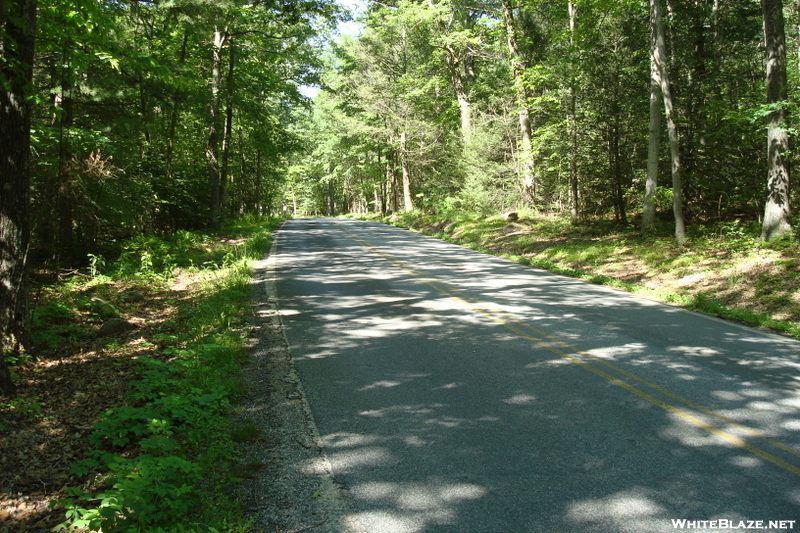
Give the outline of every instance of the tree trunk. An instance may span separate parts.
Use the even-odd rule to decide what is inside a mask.
[[[226,82],[226,108],[222,144],[222,161],[220,169],[219,190],[220,214],[220,223],[222,220],[222,214],[227,203],[228,189],[228,183],[230,179],[230,173],[229,168],[231,147],[233,143],[232,132],[234,89],[234,49],[232,38],[228,44],[229,50],[229,60],[227,77]]]
[[[462,150],[467,151],[472,135],[472,106],[468,96],[467,89],[466,76],[462,71],[464,60],[451,46],[444,46],[445,57],[445,61],[448,71],[452,87],[459,107],[460,115],[460,128],[462,140]]]
[[[671,158],[671,167],[673,191],[673,210],[675,221],[675,230],[676,244],[680,247],[684,246],[686,241],[685,232],[685,224],[683,214],[683,205],[681,175],[681,167],[677,129],[674,119],[674,113],[667,64],[663,22],[661,9],[660,0],[650,0],[651,12],[651,24],[654,30],[656,43],[654,56],[657,74],[663,100],[669,138]]]
[[[386,176],[386,180],[391,191],[391,205],[392,213],[397,213],[399,209],[398,189],[396,167],[396,151],[391,150],[387,155]],[[388,143],[391,145],[391,138]]]
[[[262,189],[262,178],[261,149],[256,149],[256,164],[254,178],[253,192],[254,212],[260,215],[264,215],[264,201]]]
[[[768,159],[767,194],[761,237],[766,242],[790,232],[791,222],[788,158],[786,154],[789,148],[787,132],[785,128],[786,115],[785,102],[787,95],[787,87],[785,33],[782,0],[761,0],[764,19],[764,32],[767,56],[766,61],[767,101],[771,108],[768,118],[768,145],[767,149]]]
[[[407,150],[407,135],[405,129],[400,135],[400,141],[399,154],[401,167],[403,191],[404,207],[405,211],[412,211],[414,208],[410,179],[411,181]]]
[[[4,354],[3,344],[11,336],[15,337],[16,349],[30,345],[30,327],[28,301],[27,255],[30,239],[30,143],[31,103],[26,93],[32,81],[35,32],[36,0],[19,0],[5,3],[0,26],[4,31],[0,32],[0,77],[4,82],[0,87],[0,291],[0,393],[11,396],[15,389]]]
[[[523,77],[525,66],[524,58],[518,44],[517,31],[512,6],[510,0],[503,0],[502,4],[509,52],[510,53],[515,94],[517,102],[520,133],[521,185],[524,199],[530,206],[535,206],[535,183],[531,135],[532,130],[528,102],[528,92]]]
[[[651,23],[651,39],[650,62],[651,71],[650,88],[650,105],[649,109],[648,152],[647,170],[641,231],[644,234],[652,233],[655,229],[655,195],[657,188],[659,161],[659,155],[661,139],[661,107],[660,102],[662,98],[660,86],[659,68],[657,60],[658,48],[657,37],[655,25]]]
[[[220,135],[222,127],[221,123],[220,96],[222,52],[226,37],[226,33],[215,27],[212,54],[212,67],[210,117],[210,122],[206,153],[209,176],[210,204],[210,226],[214,229],[219,229],[221,222],[222,209],[220,189],[220,166],[219,153]]]
[[[618,95],[615,93],[612,114],[614,118],[610,126],[609,145],[609,156],[610,170],[614,187],[616,208],[615,212],[617,221],[623,224],[627,224],[627,215],[624,194],[624,188],[621,164],[620,142],[621,132],[620,115],[618,105]]]
[[[387,206],[386,197],[386,180],[382,179],[377,179],[375,185],[375,210],[381,215],[385,215]],[[382,149],[378,148],[377,151],[377,168],[379,169],[383,168]]]
[[[569,161],[570,203],[570,216],[571,224],[578,224],[580,218],[578,188],[577,153],[577,140],[576,83],[573,76],[570,82],[570,115],[569,119],[570,125],[570,150]],[[571,51],[574,50],[575,42],[574,40],[577,11],[575,4],[570,0],[568,4],[570,45]]]

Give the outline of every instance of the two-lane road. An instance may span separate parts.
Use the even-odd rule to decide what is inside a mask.
[[[697,521],[714,531],[747,531],[746,524],[800,531],[800,342],[702,316],[625,293],[530,268],[390,226],[346,220],[300,219],[286,222],[277,233],[273,259],[280,308],[292,357],[302,380],[333,475],[354,502],[351,517],[370,533],[465,532],[485,533],[674,532],[680,520]]]

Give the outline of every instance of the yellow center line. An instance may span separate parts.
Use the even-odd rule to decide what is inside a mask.
[[[421,272],[340,226],[340,230],[362,246],[387,262],[425,284],[492,321],[506,328],[520,336],[632,393],[696,426],[705,430],[736,446],[741,448],[796,475],[800,475],[800,468],[789,463],[747,442],[741,438],[706,422],[684,410],[661,400],[622,380],[611,375],[574,355],[583,356],[668,397],[680,402],[692,409],[714,418],[789,453],[800,456],[800,451],[770,438],[756,430],[743,425],[725,416],[708,409],[603,359],[573,346],[509,315],[487,302],[483,302],[444,282]],[[567,350],[558,349],[554,344],[558,345]]]

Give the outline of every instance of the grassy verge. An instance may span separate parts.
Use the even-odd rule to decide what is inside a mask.
[[[14,531],[38,531],[44,528],[117,532],[247,531],[235,494],[243,469],[235,445],[247,437],[247,430],[232,423],[235,403],[241,393],[240,368],[248,356],[246,320],[250,312],[251,262],[266,253],[275,221],[251,221],[214,236],[184,231],[167,237],[148,236],[129,241],[118,260],[107,262],[94,256],[89,272],[77,273],[65,282],[42,286],[34,313],[35,335],[41,352],[36,359],[16,362],[15,371],[21,393],[18,399],[0,405],[0,462],[0,499],[0,513]]]
[[[477,217],[462,214],[438,215],[410,212],[383,218],[370,217],[535,267],[640,294],[699,312],[778,332],[800,338],[800,246],[791,238],[768,244],[759,242],[757,225],[746,225],[737,221],[691,228],[689,245],[681,249],[675,247],[668,226],[653,236],[642,237],[636,229],[599,221],[574,227],[565,219],[536,215],[521,216],[519,220],[507,221],[503,216]]]

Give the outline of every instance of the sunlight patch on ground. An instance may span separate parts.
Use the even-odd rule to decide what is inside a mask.
[[[602,525],[607,532],[636,532],[647,531],[651,533],[666,531],[675,531],[667,515],[667,511],[647,494],[645,490],[639,489],[633,489],[620,492],[606,497],[581,501],[570,505],[567,512],[567,519],[571,522],[576,523],[576,527],[581,528],[580,524],[595,524]]]
[[[536,396],[525,394],[517,394],[509,398],[502,400],[505,403],[512,405],[527,405],[537,400]]]
[[[375,446],[369,447],[361,447],[357,449],[337,451],[328,454],[326,462],[322,460],[317,460],[311,461],[302,466],[303,473],[310,474],[317,474],[328,471],[328,463],[332,470],[338,474],[345,474],[361,468],[370,468],[394,464],[397,460],[389,451],[384,448]]]
[[[373,435],[369,435],[346,432],[338,432],[321,437],[321,441],[326,447],[333,448],[346,448],[358,446],[367,446],[375,444],[381,440],[381,438]]]
[[[620,356],[624,356],[643,353],[646,348],[646,345],[642,343],[630,343],[620,346],[615,346],[603,348],[597,348],[586,351],[589,354],[603,359],[614,360],[618,359]]]
[[[363,416],[374,417],[385,417],[394,414],[409,415],[427,415],[433,413],[435,409],[445,407],[441,404],[433,404],[429,406],[417,405],[408,405],[394,406],[378,409],[362,411],[359,414]]]
[[[721,352],[712,348],[699,346],[674,346],[668,348],[668,351],[685,355],[691,357],[712,357],[721,355]]]
[[[717,436],[698,426],[691,424],[676,414],[670,412],[669,417],[674,423],[670,426],[665,428],[659,432],[659,435],[666,440],[675,441],[685,446],[693,448],[711,446],[716,447],[737,448],[738,446],[734,443]]]
[[[463,502],[482,498],[486,493],[485,488],[471,484],[412,483],[372,482],[353,487],[350,492],[356,499],[390,508],[366,511],[355,514],[350,518],[355,518],[371,531],[380,531],[384,533],[413,533],[423,531],[431,524],[444,525],[456,523],[458,515],[457,506]]]

